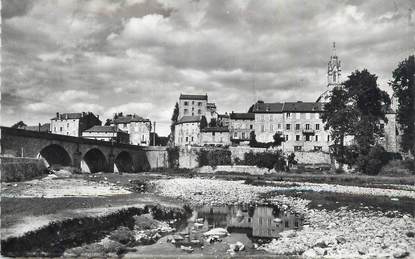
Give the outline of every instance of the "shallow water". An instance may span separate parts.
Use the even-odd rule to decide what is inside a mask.
[[[184,246],[190,248],[192,254],[217,255],[226,253],[230,244],[234,244],[239,241],[243,243],[245,247],[244,251],[236,252],[241,255],[263,253],[255,249],[259,245],[268,242],[274,238],[278,238],[278,234],[284,230],[293,229],[301,229],[303,222],[303,217],[299,214],[283,210],[276,206],[271,207],[260,205],[257,206],[249,205],[244,206],[200,207],[195,208],[192,215],[184,225],[178,228],[177,232],[172,235],[178,238],[172,242],[172,236],[168,236],[160,239],[154,245],[136,247],[138,254],[184,254],[189,253],[180,248]],[[224,228],[229,232],[229,236],[221,237],[219,241],[211,242],[203,234],[214,228]]]

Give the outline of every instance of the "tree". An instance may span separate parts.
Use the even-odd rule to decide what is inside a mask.
[[[215,118],[211,118],[210,122],[209,123],[209,127],[217,127],[218,125],[217,120]]]
[[[392,72],[393,79],[390,83],[394,92],[394,96],[396,97],[398,102],[397,117],[402,133],[401,143],[402,149],[406,152],[410,151],[415,155],[415,56],[411,55],[406,59],[399,63],[398,67]]]
[[[383,134],[383,130],[380,126],[380,120],[387,122],[384,107],[390,106],[390,99],[386,92],[379,89],[377,85],[377,79],[376,75],[370,73],[366,70],[353,72],[344,83],[344,88],[338,87],[332,90],[329,102],[325,104],[322,119],[325,124],[325,130],[330,129],[333,142],[331,147],[334,158],[340,163],[352,164],[356,164],[361,171],[365,173],[367,165],[370,161],[366,158],[375,146],[377,138]],[[354,145],[345,147],[344,140],[347,135],[352,135],[354,138]]]
[[[256,135],[254,131],[251,131],[250,134],[250,139],[249,146],[252,147],[256,146],[257,142],[256,139]]]
[[[207,127],[208,125],[207,121],[205,116],[202,116],[201,119],[200,124],[199,126],[201,130]]]
[[[337,87],[332,90],[330,97],[329,102],[324,105],[324,111],[321,116],[322,120],[325,124],[325,130],[330,130],[330,134],[333,142],[332,149],[332,155],[339,163],[343,164],[349,162],[345,160],[345,148],[344,144],[345,136],[352,134],[353,130],[352,126],[357,119],[357,115],[355,111],[353,106],[348,103],[348,93],[345,89]]]
[[[280,146],[285,140],[282,134],[278,132],[276,132],[273,136],[273,141],[274,139],[273,146]]]
[[[110,119],[106,119],[106,121],[104,125],[106,126],[110,126],[112,122],[112,120]]]
[[[176,102],[173,112],[171,119],[171,132],[174,132],[174,127],[178,120],[179,114],[179,106],[177,102]]]
[[[20,121],[11,126],[11,128],[16,128],[16,129],[28,126],[22,121]]]

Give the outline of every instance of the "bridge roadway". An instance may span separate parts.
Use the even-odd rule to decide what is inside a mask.
[[[119,171],[126,172],[133,172],[144,171],[151,168],[168,167],[168,155],[165,147],[143,147],[134,145],[110,142],[55,134],[17,129],[6,127],[0,127],[1,131],[0,142],[0,155],[5,156],[41,158],[45,159],[50,166],[55,165],[71,166],[87,172],[96,172],[100,171],[109,172]]]

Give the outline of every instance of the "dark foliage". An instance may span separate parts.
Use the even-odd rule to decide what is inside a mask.
[[[286,169],[285,166],[285,160],[283,155],[281,151],[273,152],[267,152],[255,153],[251,151],[252,152],[246,153],[245,152],[243,164],[247,165],[256,166],[260,168],[266,168],[270,170],[274,168],[277,170],[281,171]]]
[[[171,147],[167,148],[168,155],[169,167],[172,168],[178,168],[179,166],[179,152],[180,152],[178,147]]]
[[[231,165],[232,163],[231,155],[231,151],[227,149],[201,149],[197,154],[197,159],[200,167],[201,166],[208,166],[215,167],[218,165]]]
[[[398,102],[397,119],[400,125],[402,132],[401,144],[404,151],[412,150],[412,154],[415,154],[415,56],[411,55],[406,59],[399,64],[397,68],[393,72],[393,79],[390,83],[392,87],[394,92],[394,96],[396,97]]]
[[[11,128],[17,128],[15,129],[20,128],[27,126],[23,121],[20,121],[11,126]]]
[[[205,116],[203,116],[201,117],[200,126],[199,124],[200,129],[203,129],[207,127],[208,125],[207,120]]]

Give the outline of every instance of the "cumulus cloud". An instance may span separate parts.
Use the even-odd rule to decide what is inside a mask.
[[[114,1],[110,0],[67,1],[37,0],[3,0],[2,19],[2,123],[9,126],[19,120],[35,124],[49,120],[56,111],[65,112],[93,111],[109,118],[116,112],[135,113],[159,123],[158,131],[162,135],[168,135],[171,113],[180,93],[208,93],[210,101],[216,102],[220,112],[246,111],[252,103],[260,99],[267,101],[314,101],[326,87],[326,64],[331,53],[331,42],[337,41],[337,54],[343,62],[343,80],[354,70],[367,68],[378,76],[381,87],[389,91],[387,83],[391,78],[391,72],[403,58],[414,53],[415,39],[415,28],[413,20],[414,1],[403,0],[396,3],[387,0],[375,1],[352,0],[336,1],[325,0],[317,1],[296,0],[284,1],[250,0],[209,1],[133,0]]]

